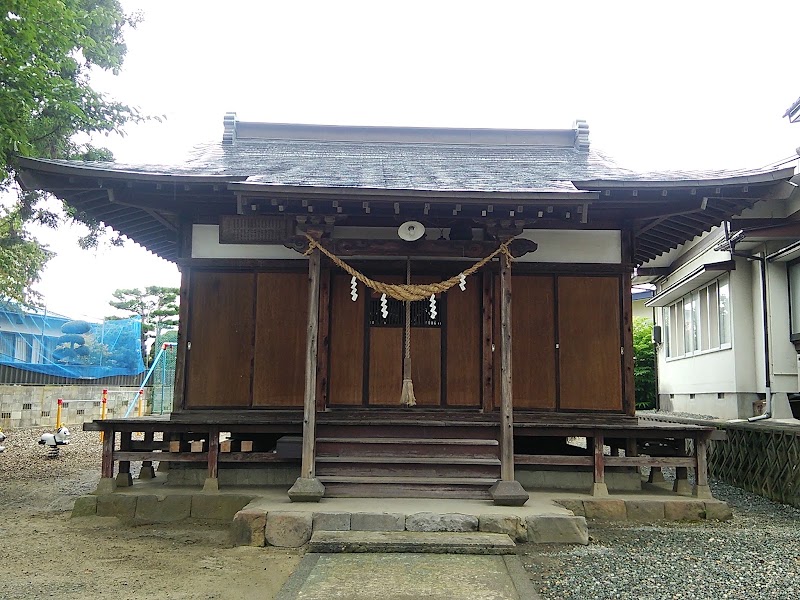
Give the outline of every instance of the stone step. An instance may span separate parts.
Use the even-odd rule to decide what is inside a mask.
[[[310,539],[308,552],[327,553],[420,553],[489,555],[514,554],[516,544],[507,534],[473,532],[469,533],[421,532],[398,531],[394,532],[364,531],[315,531]]]

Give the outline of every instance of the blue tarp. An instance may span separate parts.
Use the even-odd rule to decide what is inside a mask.
[[[85,379],[94,379],[122,375],[137,375],[145,371],[141,348],[141,321],[139,317],[94,323],[41,313],[13,310],[0,306],[0,363],[20,369],[62,377]]]

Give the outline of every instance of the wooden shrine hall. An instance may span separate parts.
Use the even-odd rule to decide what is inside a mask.
[[[641,421],[635,415],[630,281],[634,271],[764,199],[788,196],[793,170],[642,174],[623,169],[590,146],[586,122],[556,131],[318,126],[245,122],[226,114],[221,142],[199,147],[178,167],[20,158],[17,178],[26,190],[48,190],[85,215],[110,226],[156,254],[179,265],[182,279],[174,406],[169,418],[108,419],[86,425],[105,432],[101,487],[130,483],[130,461],[170,463],[170,471],[203,472],[206,489],[217,489],[224,473],[250,469],[248,483],[274,482],[269,470],[289,472],[291,500],[315,501],[325,496],[486,497],[500,504],[522,505],[532,484],[521,473],[565,470],[586,472],[593,493],[607,494],[606,471],[673,466],[685,485],[687,469],[696,469],[695,495],[709,497],[704,453],[713,428]],[[133,432],[145,432],[144,441],[131,439]]]

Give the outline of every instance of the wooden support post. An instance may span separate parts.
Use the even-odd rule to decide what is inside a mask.
[[[219,490],[218,469],[219,441],[219,427],[211,427],[208,436],[208,454],[207,458],[208,470],[208,475],[204,483],[203,491],[208,492],[215,492]]]
[[[321,271],[319,302],[319,338],[318,367],[319,373],[317,378],[316,399],[316,406],[318,413],[326,410],[327,402],[330,337],[330,306],[331,274],[329,268]]]
[[[305,367],[305,384],[301,474],[288,493],[291,501],[319,501],[324,494],[324,486],[315,478],[316,404],[319,312],[320,272],[320,252],[316,248],[309,257],[309,286],[307,344]]]
[[[709,499],[713,497],[711,491],[708,481],[707,448],[708,440],[705,436],[698,435],[695,441],[695,477],[696,481],[693,494],[696,498]]]
[[[130,461],[124,460],[126,461],[120,460],[118,472],[116,479],[116,483],[118,487],[128,487],[132,485],[132,477],[130,471]],[[128,431],[120,432],[120,451],[123,452],[130,451],[131,447],[131,437],[132,433]]]
[[[112,493],[116,487],[116,483],[113,477],[114,463],[114,456],[115,432],[113,428],[108,428],[104,433],[102,445],[101,477],[96,490],[97,495]]]
[[[152,461],[143,461],[139,476],[139,480],[145,480],[152,479],[156,476],[153,468]],[[144,433],[144,439],[145,445],[152,449],[152,445],[154,437],[154,431],[149,431]]]
[[[490,492],[496,504],[521,506],[526,502],[529,496],[522,486],[515,480],[513,440],[514,433],[513,412],[512,363],[512,323],[511,262],[510,257],[501,254],[500,259],[501,267],[500,271],[501,303],[500,309],[501,331],[501,399],[500,422],[500,444],[501,478],[492,488]]]
[[[595,430],[593,438],[594,472],[594,480],[591,492],[592,496],[608,496],[608,491],[604,478],[605,461],[604,458],[604,437],[603,433]]]
[[[674,492],[684,495],[689,495],[692,491],[688,479],[688,467],[676,467],[676,478],[672,488]],[[676,440],[677,445],[677,454],[681,456],[687,456],[686,445],[686,440]]]

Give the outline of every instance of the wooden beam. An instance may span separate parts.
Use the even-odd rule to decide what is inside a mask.
[[[191,268],[185,266],[181,271],[181,276],[178,331],[177,339],[173,407],[173,413],[179,413],[185,408],[185,392],[187,360],[187,349],[190,312],[189,314]]]
[[[218,477],[219,436],[219,427],[211,427],[209,433],[207,458],[208,472],[208,479],[217,479]]]
[[[101,472],[101,477],[107,479],[113,478],[114,460],[115,431],[113,427],[108,427],[104,433],[102,447]]]
[[[308,278],[309,284],[308,317],[305,370],[305,384],[303,430],[301,478],[313,478],[315,474],[315,441],[317,374],[319,310],[320,272],[320,251],[316,248],[309,257],[309,271]]]
[[[505,256],[500,256],[501,267],[500,271],[501,301],[500,311],[501,323],[501,405],[500,438],[501,480],[506,481],[514,481],[513,423],[512,353],[512,313],[511,260]]]
[[[386,240],[354,239],[325,239],[320,242],[325,249],[339,257],[354,256],[401,256],[454,257],[482,258],[496,250],[499,242],[491,241],[421,240],[414,242],[406,242],[400,239]],[[526,239],[517,239],[509,246],[513,257],[518,258],[536,250],[537,243]],[[299,252],[304,252],[308,247],[308,242],[305,237],[293,237],[284,245]]]
[[[594,481],[595,485],[600,484],[605,484],[604,477],[604,461],[605,457],[603,452],[604,448],[604,436],[600,431],[595,431],[593,438],[594,474]]]
[[[633,318],[631,286],[631,273],[624,273],[621,277],[622,315],[622,364],[623,392],[622,405],[624,413],[630,416],[635,416],[634,357],[632,323]],[[630,237],[629,232],[623,232],[623,248],[631,248],[629,241]]]

